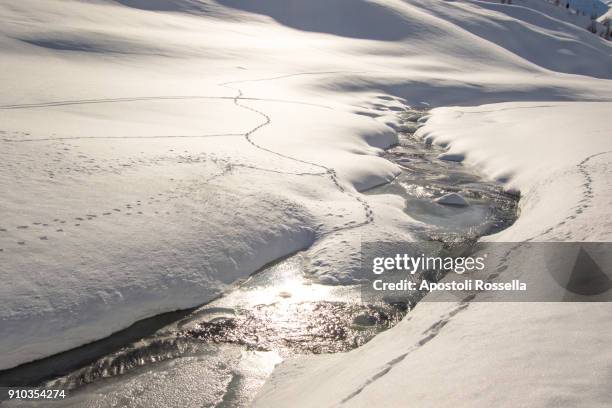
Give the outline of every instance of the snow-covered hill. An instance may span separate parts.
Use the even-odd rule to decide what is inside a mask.
[[[598,0],[585,0],[570,2],[566,2],[550,0],[517,0],[511,3],[517,8],[525,8],[533,10],[541,14],[547,15],[559,20],[586,30],[601,37],[605,38],[606,30],[605,22],[609,13],[609,3],[602,2]],[[483,0],[493,3],[499,3],[498,1],[492,0]]]
[[[393,196],[363,197],[358,191],[392,179],[399,170],[380,156],[381,149],[396,142],[397,112],[408,106],[476,105],[512,101],[592,101],[546,111],[550,117],[567,117],[567,108],[588,119],[590,133],[600,134],[612,94],[611,44],[558,17],[520,7],[475,1],[319,0],[200,1],[196,0],[8,0],[0,3],[1,92],[0,97],[0,282],[0,370],[102,338],[145,317],[206,302],[229,285],[271,261],[312,244],[331,245],[330,231],[350,229],[372,241],[388,233],[410,239],[403,227],[416,223],[401,211],[403,204]],[[350,372],[360,354],[376,360],[375,345],[413,331],[409,320],[369,346],[333,360]],[[430,128],[452,141],[466,136],[446,130],[456,123],[437,110]],[[272,388],[262,398],[287,406],[291,396]],[[570,167],[594,152],[577,148],[567,162]],[[574,133],[559,139],[570,148],[585,143]],[[322,405],[337,401],[322,388],[315,394]],[[487,171],[497,172],[495,151],[487,151]],[[416,309],[413,320],[425,323],[436,316]],[[575,205],[573,197],[559,204],[560,215]],[[536,186],[528,208],[540,208]],[[479,115],[474,121],[457,122],[458,126],[482,126]],[[566,313],[576,317],[591,310],[574,307]],[[318,372],[292,368],[306,380]],[[467,150],[480,144],[476,138],[465,141]],[[330,374],[329,386],[346,384]],[[590,315],[589,322],[601,323],[598,312]],[[601,189],[601,200],[609,200],[609,191]],[[607,139],[592,146],[607,149]],[[534,227],[546,229],[548,217]],[[520,114],[499,120],[523,120]],[[359,241],[348,252],[358,253]],[[544,141],[537,147],[547,154]],[[525,325],[538,324],[526,317]]]

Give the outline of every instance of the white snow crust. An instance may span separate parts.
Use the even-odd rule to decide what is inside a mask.
[[[0,3],[0,133],[0,369],[5,369],[99,339],[151,315],[202,304],[265,264],[297,250],[309,248],[310,269],[323,281],[346,284],[360,279],[350,271],[363,236],[373,240],[388,236],[411,239],[405,227],[419,228],[403,211],[397,197],[361,195],[360,191],[391,180],[400,170],[380,156],[383,149],[397,142],[398,114],[407,107],[470,106],[511,101],[558,101],[435,110],[422,135],[450,142],[450,148],[494,177],[511,175],[512,185],[525,193],[521,221],[505,235],[515,239],[548,229],[548,223],[566,216],[577,198],[573,192],[560,201],[548,197],[580,185],[579,174],[563,174],[607,143],[605,123],[611,93],[610,43],[556,17],[477,1],[321,0],[200,1],[196,0],[72,0],[66,1],[8,0]],[[402,350],[384,341],[410,344],[417,332],[407,320],[372,343],[348,355],[284,365],[259,400],[260,406],[293,406],[318,401],[322,407],[336,402],[386,361],[385,356]],[[606,225],[590,224],[580,217],[564,226],[575,238],[604,237]],[[550,325],[562,324],[578,305],[556,310]],[[556,120],[582,118],[570,136]],[[477,331],[485,330],[484,317],[477,314],[465,323]],[[517,141],[512,130],[530,132],[534,146]],[[423,308],[412,319],[432,323],[436,314]],[[606,211],[609,195],[594,199],[593,211]],[[489,119],[505,122],[487,141]],[[294,386],[280,386],[283,370],[292,372]],[[604,315],[595,310],[579,323],[586,325]],[[606,156],[601,155],[591,163],[606,166]],[[508,147],[511,153],[501,154],[496,142]],[[466,136],[464,126],[472,126],[474,133]],[[591,340],[572,336],[567,342]],[[610,189],[598,178],[602,192]],[[475,111],[493,109],[491,116]],[[350,370],[353,381],[340,374]],[[546,210],[541,202],[556,204]]]

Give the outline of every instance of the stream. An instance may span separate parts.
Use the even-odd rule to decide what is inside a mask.
[[[190,310],[168,313],[143,321],[106,339],[49,358],[0,373],[0,386],[38,386],[69,389],[72,397],[56,403],[12,402],[9,406],[115,407],[130,406],[155,407],[239,407],[248,406],[275,366],[284,359],[292,356],[344,352],[360,346],[401,320],[413,305],[405,303],[362,303],[359,285],[332,286],[315,283],[305,275],[303,265],[304,253],[297,253],[264,268],[210,303]],[[512,224],[516,217],[517,197],[505,193],[499,184],[486,180],[474,170],[457,162],[438,159],[444,149],[424,143],[413,135],[423,119],[424,112],[409,111],[404,114],[404,128],[400,135],[400,143],[386,151],[385,157],[401,167],[402,173],[391,183],[373,189],[364,194],[396,194],[405,200],[405,212],[413,218],[426,224],[428,228],[415,234],[418,239],[441,242],[445,245],[468,245],[482,236],[500,231]],[[453,191],[469,201],[469,206],[441,205],[433,200]]]

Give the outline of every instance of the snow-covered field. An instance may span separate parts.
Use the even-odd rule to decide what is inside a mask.
[[[393,179],[399,169],[379,155],[397,140],[398,114],[408,106],[423,108],[454,105],[464,106],[435,109],[420,135],[445,143],[491,177],[500,177],[522,193],[521,216],[514,226],[492,240],[610,240],[610,184],[612,73],[610,43],[554,15],[520,6],[473,1],[412,0],[260,0],[256,1],[142,0],[8,0],[0,3],[0,192],[0,370],[102,338],[147,316],[208,302],[230,284],[278,258],[314,244],[310,257],[326,270],[317,274],[323,282],[351,282],[342,266],[358,253],[360,241],[392,235],[410,239],[405,227],[419,225],[402,211],[403,203],[394,196],[363,196],[359,191]],[[259,397],[259,406],[330,406],[346,400],[355,405],[413,402],[426,406],[508,403],[498,389],[501,383],[522,390],[535,382],[542,386],[513,401],[514,406],[570,403],[585,391],[594,405],[609,402],[609,307],[605,304],[476,305],[428,303],[417,308],[400,325],[349,354],[284,362]],[[584,197],[585,173],[592,196]]]

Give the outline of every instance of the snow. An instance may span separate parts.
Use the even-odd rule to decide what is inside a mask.
[[[596,166],[601,162],[608,160],[612,151],[612,125],[604,119],[612,110],[612,104],[607,102],[594,103],[576,102],[544,103],[506,103],[464,108],[436,108],[426,125],[418,130],[419,135],[434,142],[448,145],[449,153],[465,155],[465,162],[481,168],[490,178],[506,180],[508,189],[522,192],[521,215],[514,226],[499,238],[508,241],[524,240],[534,236],[542,238],[541,234],[553,225],[555,230],[547,233],[546,238],[567,241],[604,241],[610,238],[610,224],[598,222],[598,217],[607,212],[605,208],[609,198],[606,194],[596,195],[587,204],[583,202],[585,183],[582,168],[583,162],[601,172],[606,170]],[[603,181],[606,175],[595,172],[591,176],[595,182]],[[557,225],[571,219],[572,223]],[[579,211],[580,217],[571,218]],[[594,207],[598,211],[586,211]]]
[[[612,340],[611,305],[607,303],[505,303],[501,295],[487,293],[485,302],[441,302],[429,295],[429,301],[423,301],[399,324],[362,347],[346,354],[287,360],[279,366],[258,396],[255,406],[280,406],[313,407],[342,405],[353,406],[402,406],[408,401],[418,406],[464,406],[469,407],[508,406],[607,406],[611,395],[608,372],[612,354],[605,345]],[[609,241],[612,237],[612,190],[609,179],[612,168],[612,127],[604,118],[612,109],[612,103],[569,102],[565,103],[505,103],[466,108],[436,108],[419,134],[465,153],[467,162],[477,166],[491,177],[512,173],[507,186],[521,191],[521,215],[512,227],[486,240],[502,242],[525,241]],[[533,285],[544,281],[543,288],[548,291],[556,286],[547,271],[547,265],[519,247],[498,268],[507,280],[516,278]],[[583,193],[588,188],[593,196]]]
[[[460,194],[454,193],[448,193],[434,200],[438,203],[443,205],[462,206],[468,206],[469,204]]]
[[[548,406],[577,406],[604,407],[608,405],[610,396],[609,380],[606,376],[611,355],[606,345],[610,341],[609,304],[594,305],[541,303],[476,303],[469,306],[445,303],[421,303],[410,320],[405,320],[393,329],[378,336],[366,345],[346,355],[322,356],[308,360],[292,360],[281,365],[259,395],[255,406],[280,406],[313,407],[346,405],[351,407],[412,405],[422,407]]]
[[[608,372],[612,354],[606,346],[612,339],[612,325],[609,318],[612,307],[609,303],[506,303],[489,294],[488,302],[436,302],[435,298],[421,303],[399,324],[362,347],[345,354],[290,359],[280,364],[257,397],[255,407],[282,406],[302,407],[349,406],[487,407],[492,406],[608,406],[611,396]],[[611,102],[587,102],[577,94],[573,102],[551,102],[550,95],[541,102],[509,102],[467,107],[435,108],[418,133],[424,140],[448,147],[447,156],[478,168],[489,177],[505,183],[508,190],[521,191],[520,217],[512,227],[486,240],[502,242],[525,241],[609,241],[612,237],[612,190],[609,181],[612,170],[612,128],[607,118],[612,109]],[[449,12],[446,16],[464,27],[481,28],[493,21],[503,28],[522,23],[513,19],[504,24],[495,8],[506,11],[503,6],[482,5],[477,2],[431,2],[437,11],[455,7],[477,13],[484,20],[474,20]],[[546,266],[530,258],[519,248],[500,267],[506,277],[535,282],[551,278],[544,271]],[[549,54],[546,50],[562,49],[561,41],[548,38],[548,46],[538,48],[548,68],[560,64],[570,71],[585,71],[563,62],[567,53]],[[527,52],[529,42],[517,41],[518,53],[526,58],[540,58]],[[609,66],[598,73],[592,71],[591,76],[610,75]],[[607,61],[609,52],[603,52],[595,61]],[[592,87],[607,86],[593,79]],[[495,37],[495,29],[489,28],[488,36]],[[454,101],[466,106],[469,100]],[[542,21],[553,18],[542,16]]]
[[[607,12],[600,16],[597,20],[600,24],[605,24],[611,20],[612,20],[612,8],[609,8]]]
[[[463,154],[457,153],[445,153],[438,156],[439,159],[447,161],[461,162],[463,161],[465,157]]]
[[[597,34],[603,37],[605,30],[604,24],[605,18],[610,2],[605,4],[596,0],[585,0],[585,4],[570,4],[570,8],[566,8],[568,1],[561,1],[557,6],[555,0],[517,0],[512,3],[511,7],[506,6],[505,12],[511,13],[514,17],[522,16],[526,17],[537,13],[545,17],[548,16],[555,18],[549,21],[557,28],[573,25],[583,29],[589,29],[593,23],[592,16],[595,16],[600,24],[595,24],[597,29]],[[499,4],[500,2],[493,0],[481,0],[495,4]]]
[[[602,147],[601,115],[611,94],[610,44],[557,17],[482,2],[326,0],[298,1],[264,0],[256,2],[179,0],[63,1],[10,0],[0,3],[1,94],[0,219],[0,370],[97,340],[148,316],[207,302],[233,283],[275,259],[307,247],[307,269],[318,279],[335,284],[359,281],[355,261],[363,235],[374,241],[389,236],[410,241],[406,228],[419,229],[419,224],[405,215],[396,196],[367,197],[358,192],[393,179],[400,169],[380,156],[383,149],[397,142],[398,114],[409,106],[473,105],[509,101],[593,101],[551,105],[548,120],[571,111],[585,115],[584,129],[597,140],[593,148],[583,145],[565,159],[583,158]],[[468,162],[486,161],[483,168],[494,176],[512,172],[514,185],[534,192],[524,200],[522,219],[548,211],[546,219],[565,217],[566,201],[555,202],[558,213],[539,206],[538,194],[560,194],[567,187],[556,183],[530,184],[529,174],[559,174],[532,169],[535,154],[513,163],[487,144],[481,152],[469,150],[485,139],[481,131],[469,138],[446,127],[459,113],[452,109],[436,111],[423,130],[439,141],[448,139],[452,154],[462,151]],[[547,227],[537,223],[508,231],[508,237],[520,237]],[[570,231],[589,237],[604,235],[604,227],[585,223],[584,229]],[[495,116],[496,120],[523,122],[525,109],[515,116]],[[483,126],[477,114],[460,125]],[[562,159],[550,161],[552,171],[563,171]],[[527,119],[549,134],[545,124],[527,114]],[[604,200],[596,199],[592,210],[605,211]],[[565,179],[579,184],[579,173]],[[560,135],[559,146],[573,138]],[[380,339],[394,337],[395,329]]]
[[[328,105],[326,100],[293,93],[249,95],[250,80],[282,82],[283,69],[292,73],[292,66],[256,67],[259,63],[249,41],[252,27],[262,31],[262,39],[282,36],[283,28],[243,26],[211,17],[193,17],[200,3],[174,2],[189,15],[158,14],[131,8],[136,2],[47,2],[4,2],[0,9],[7,22],[0,37],[3,55],[2,139],[0,184],[2,188],[0,246],[2,259],[0,368],[6,368],[84,344],[129,326],[132,322],[166,311],[191,307],[211,300],[229,285],[274,260],[311,245],[316,236],[362,222],[362,205],[354,199],[355,188],[366,188],[393,178],[398,169],[379,156],[380,150],[398,140],[394,132],[382,123]],[[275,40],[269,55],[284,55],[288,45]],[[249,53],[253,73],[237,67]],[[222,46],[210,41],[224,31],[229,41]],[[230,46],[240,51],[240,57],[225,54]],[[323,40],[305,38],[306,47]],[[245,99],[235,100],[239,90],[245,94]],[[171,2],[157,2],[159,7],[172,6]]]
[[[590,17],[593,16],[598,17],[608,11],[608,7],[603,1],[597,0],[568,0],[570,7]]]

